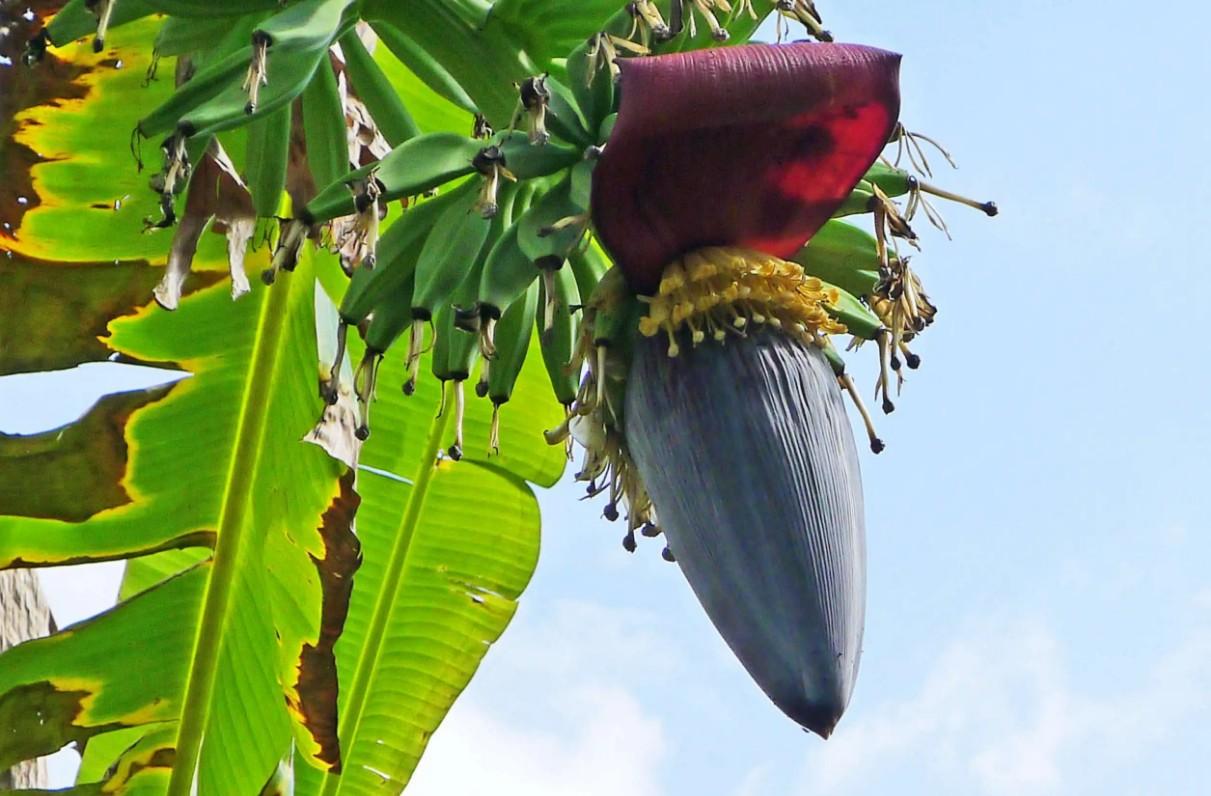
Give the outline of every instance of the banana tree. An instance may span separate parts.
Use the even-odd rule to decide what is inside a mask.
[[[585,451],[575,470],[610,520],[626,517],[625,547],[660,533],[716,626],[763,689],[797,723],[827,738],[850,699],[861,643],[865,543],[857,457],[841,395],[852,397],[876,453],[883,445],[833,339],[876,343],[882,408],[890,412],[901,368],[920,364],[908,345],[933,321],[934,308],[899,245],[917,246],[916,214],[944,228],[929,195],[996,210],[934,187],[898,163],[929,172],[923,141],[899,124],[898,55],[832,42],[811,0],[409,0],[71,0],[31,26],[25,71],[0,71],[0,95],[13,116],[2,172],[24,201],[5,202],[0,375],[112,358],[189,374],[160,388],[106,396],[76,423],[40,435],[0,439],[0,568],[37,567],[120,559],[127,562],[119,605],[100,616],[0,655],[0,768],[75,743],[84,749],[78,792],[355,794],[404,789],[432,733],[509,621],[538,560],[539,518],[531,486],[555,484],[578,443]],[[819,43],[744,44],[770,15],[804,30]],[[839,219],[869,215],[872,232]]]

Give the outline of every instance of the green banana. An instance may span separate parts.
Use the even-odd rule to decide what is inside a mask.
[[[480,311],[482,336],[481,346],[485,356],[494,356],[493,327],[502,316],[503,310],[514,302],[538,276],[538,270],[521,249],[518,243],[518,224],[512,224],[494,244],[488,255],[481,278],[476,305]]]
[[[345,66],[355,92],[370,112],[388,144],[394,147],[420,134],[419,128],[388,79],[364,45],[358,32],[354,30],[343,35],[339,42],[345,62]]]
[[[906,171],[882,161],[876,161],[865,173],[863,180],[878,186],[888,197],[893,198],[905,195],[916,189],[918,181],[913,175]]]
[[[377,377],[377,370],[383,355],[406,330],[423,333],[423,329],[414,328],[412,306],[417,274],[416,267],[427,239],[444,212],[473,195],[464,185],[454,191],[409,210],[390,227],[379,243],[379,264],[372,268],[363,267],[356,270],[339,309],[338,354],[325,394],[330,402],[335,400],[340,361],[348,328],[363,321],[373,308],[365,335],[366,351],[359,369],[359,399],[363,404],[363,427],[358,430],[364,440],[369,434],[369,407]],[[415,383],[413,375],[404,386],[405,393],[410,394]]]
[[[575,206],[586,210],[590,207],[592,183],[592,175],[597,163],[596,157],[587,157],[571,168],[568,179],[569,185],[569,200]]]
[[[275,77],[261,88],[254,99],[249,99],[249,93],[240,82],[233,82],[213,97],[182,115],[177,124],[177,129],[187,136],[205,135],[242,126],[291,102],[300,95],[313,79],[319,67],[328,63],[327,47],[313,50],[301,50],[278,53],[275,57]]]
[[[865,214],[873,211],[876,203],[872,184],[864,180],[860,180],[842,204],[833,214],[832,218],[836,219],[851,215]]]
[[[239,49],[217,58],[197,71],[188,81],[179,86],[171,96],[145,116],[137,124],[136,131],[141,138],[148,138],[173,131],[181,118],[192,110],[211,100],[233,84],[239,87],[238,76],[245,72],[248,62],[248,49]]]
[[[69,0],[47,24],[44,36],[32,41],[26,57],[27,62],[39,60],[47,42],[60,47],[91,34],[95,35],[93,46],[94,52],[100,52],[104,47],[106,28],[115,28],[148,16],[156,12],[153,4],[145,0],[106,0],[106,7],[100,7],[96,0]],[[101,18],[93,9],[99,7],[102,13]],[[108,19],[103,18],[108,13]]]
[[[207,18],[215,16],[235,16],[255,11],[276,9],[281,7],[281,0],[139,0],[157,12],[182,17]]]
[[[289,157],[292,108],[284,106],[277,110],[256,120],[249,125],[246,146],[245,175],[256,213],[260,217],[276,216],[285,189],[287,168]]]
[[[591,131],[593,127],[586,125],[574,95],[570,89],[554,77],[548,76],[546,82],[549,93],[548,107],[549,113],[548,119],[551,129],[565,141],[581,148],[596,144],[595,136]]]
[[[817,277],[857,296],[865,296],[873,290],[880,280],[880,259],[876,240],[873,235],[851,224],[835,219],[824,224],[815,234],[804,248],[794,255],[793,260],[803,266],[805,273]]]
[[[594,309],[594,321],[592,325],[592,342],[595,347],[614,349],[626,353],[630,351],[637,333],[639,319],[646,314],[646,306],[628,291],[611,302],[597,304]],[[614,266],[601,281],[616,279],[612,275],[622,273]]]
[[[568,261],[576,281],[579,295],[584,299],[591,295],[596,286],[607,271],[612,267],[612,262],[594,239],[589,245],[574,251],[570,255]]]
[[[385,353],[399,336],[411,325],[410,298],[414,273],[410,268],[407,275],[394,293],[385,297],[375,309],[365,335],[366,349],[355,375],[355,392],[357,396],[361,421],[355,432],[359,440],[367,440],[370,434],[370,407],[375,397],[379,368]],[[338,327],[338,341],[337,356],[324,392],[324,396],[329,405],[337,401],[339,370],[344,351],[349,325],[342,320]]]
[[[500,407],[509,401],[530,347],[535,318],[539,301],[540,288],[536,279],[501,315],[496,332],[496,357],[491,360],[485,359],[480,384],[476,391],[481,397],[486,396],[492,401],[493,407],[489,445],[491,450],[498,453],[500,448],[499,419]]]
[[[580,373],[573,363],[578,336],[576,311],[580,309],[580,296],[572,268],[563,268],[553,273],[550,280],[544,279],[540,286],[541,301],[545,309],[543,318],[538,319],[541,351],[551,385],[557,400],[567,408],[574,402],[580,383]]]
[[[407,268],[408,272],[400,287],[376,306],[367,329],[365,339],[367,350],[381,355],[385,353],[406,330],[410,328],[413,317],[411,309],[411,294],[414,289],[415,273],[414,268]],[[415,262],[415,254],[410,258]]]
[[[370,25],[383,44],[429,88],[455,105],[471,113],[477,112],[476,105],[466,92],[441,64],[411,39],[394,26],[382,20],[375,19],[370,21]]]
[[[583,122],[575,106],[575,100],[566,87],[548,74],[528,78],[519,84],[520,102],[521,108],[529,117],[528,139],[532,145],[545,146],[549,141],[548,128],[564,141],[582,148],[594,144],[593,137],[585,130]]]
[[[423,323],[432,320],[437,311],[475,270],[493,227],[500,229],[508,217],[514,191],[510,188],[502,194],[503,211],[490,221],[474,210],[476,202],[462,198],[448,207],[437,220],[421,252],[416,268],[416,281],[412,299],[413,322],[407,363],[409,376],[404,389],[410,393],[415,386],[423,337]]]
[[[159,28],[153,46],[156,58],[186,55],[221,49],[223,40],[230,35],[235,27],[244,30],[231,44],[241,46],[247,42],[247,37],[263,17],[263,14],[250,14],[237,23],[230,17],[219,16],[199,19],[171,16],[166,18]],[[195,58],[194,66],[201,66]],[[225,51],[229,52],[235,47],[230,47]],[[120,0],[124,6],[126,0]]]
[[[532,146],[527,135],[519,131],[499,135],[498,147],[504,156],[506,168],[519,180],[527,180],[552,175],[582,160],[584,154],[578,149],[552,143],[542,146]]]
[[[454,440],[447,450],[447,455],[456,462],[463,457],[464,445],[465,384],[479,356],[475,335],[458,329],[454,323],[455,308],[447,304],[440,309],[434,321],[435,335],[432,368],[434,375],[442,384],[443,400],[445,396],[445,383],[451,380],[454,398],[455,424]]]
[[[445,397],[445,380],[453,381],[455,413],[455,432],[454,441],[446,453],[455,461],[462,459],[464,442],[463,433],[465,406],[465,384],[479,357],[476,332],[479,328],[461,329],[456,319],[461,310],[473,305],[490,244],[486,243],[481,246],[475,263],[454,293],[454,306],[447,303],[443,305],[435,322],[435,335],[433,366],[435,376],[443,382],[442,391]],[[511,191],[499,213],[492,221],[488,241],[498,238],[511,221],[513,197]]]
[[[614,93],[614,81],[608,71],[601,73],[600,49],[595,37],[576,47],[569,56],[566,63],[570,88],[590,130],[599,131],[602,122],[613,110],[615,100]],[[598,137],[597,142],[605,140]]]
[[[829,300],[825,305],[827,312],[846,326],[847,333],[863,340],[875,340],[877,336],[885,328],[882,322],[870,309],[851,293],[821,279],[826,290],[835,289],[835,300]]]
[[[471,204],[463,200],[451,205],[436,222],[417,263],[417,281],[412,303],[413,315],[420,320],[429,320],[439,305],[451,296],[454,292],[471,273],[494,225],[501,226],[497,218],[490,221],[471,211]],[[511,202],[512,190],[502,193],[502,203]]]
[[[475,171],[474,160],[483,147],[480,141],[451,133],[430,133],[413,138],[395,148],[379,162],[356,170],[324,188],[310,203],[299,212],[299,217],[311,225],[356,212],[355,202],[348,185],[373,173],[382,185],[381,199],[385,202],[421,194],[442,184]]]
[[[339,313],[343,324],[359,324],[387,296],[396,294],[415,268],[421,248],[431,230],[446,211],[456,205],[462,208],[475,197],[474,184],[469,181],[434,199],[423,201],[408,208],[383,234],[378,243],[375,268],[360,268],[355,271],[340,304]],[[409,310],[411,310],[411,291],[409,291]]]
[[[572,180],[570,174],[535,202],[519,221],[518,243],[525,255],[540,268],[557,269],[561,267],[568,256],[582,241],[588,225],[587,207],[574,202],[571,194]]]
[[[344,26],[346,12],[355,0],[300,0],[270,17],[254,30],[252,37],[254,42],[264,40],[270,51],[327,49],[337,36],[337,31]]]
[[[261,88],[270,84],[269,75],[269,61],[272,54],[275,76],[284,66],[289,76],[291,69],[290,62],[282,63],[286,56],[292,53],[327,51],[333,41],[356,21],[356,15],[344,18],[352,0],[302,0],[267,19],[256,28],[251,34],[252,52],[249,66],[242,88],[248,93],[244,111],[250,115],[256,111],[260,103]]]
[[[204,67],[166,101],[140,121],[137,129],[143,137],[156,135],[176,127],[187,135],[208,134],[244,125],[250,117],[269,112],[293,100],[308,84],[333,40],[354,24],[356,18],[344,14],[350,4],[345,0],[307,0],[265,20],[251,33],[252,45],[244,45]],[[267,58],[270,47],[274,56],[274,80],[268,80]],[[246,74],[242,83],[237,79],[241,72]]]
[[[344,107],[335,73],[325,58],[300,96],[308,166],[317,185],[329,185],[350,171],[349,148]]]

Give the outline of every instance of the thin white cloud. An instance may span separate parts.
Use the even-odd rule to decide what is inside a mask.
[[[588,687],[552,694],[547,698],[574,730],[570,733],[528,728],[473,704],[457,706],[442,729],[436,734],[408,791],[411,796],[470,796],[491,793],[495,796],[617,796],[658,796],[662,792],[656,777],[666,746],[661,722],[645,714],[635,697],[620,688]]]
[[[648,618],[584,602],[564,601],[555,604],[541,622],[518,622],[484,665],[493,672],[490,689],[474,686],[456,705],[434,737],[408,790],[410,796],[460,796],[487,793],[503,796],[612,796],[623,793],[633,796],[661,796],[658,775],[668,747],[662,722],[645,711],[637,694],[619,684],[619,673],[641,667],[644,661],[677,667],[676,651],[645,626]],[[497,688],[506,679],[512,691],[530,697],[523,715],[505,705],[509,697]],[[532,720],[541,714],[541,725]]]
[[[1116,683],[1113,691],[1087,693],[1054,633],[1038,621],[982,627],[943,649],[917,694],[901,702],[875,706],[866,718],[843,728],[828,744],[812,751],[804,768],[802,794],[856,793],[889,776],[903,776],[905,783],[934,782],[949,792],[969,794],[1043,794],[1084,792],[1088,775],[1104,776],[1108,765],[1124,768],[1157,748],[1196,717],[1211,719],[1211,624],[1195,628],[1136,681]]]
[[[750,770],[745,776],[735,790],[734,796],[766,796],[771,792],[767,783],[769,772],[768,767],[763,764]]]

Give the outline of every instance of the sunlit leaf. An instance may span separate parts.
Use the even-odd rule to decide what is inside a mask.
[[[13,728],[28,720],[29,687],[46,679],[65,716],[72,698],[96,693],[61,679],[62,648],[77,638],[82,683],[103,650],[105,671],[141,672],[146,620],[168,625],[163,660],[180,662],[145,689],[156,711],[115,713],[116,719],[76,729],[70,722],[48,737],[26,734],[10,755],[40,754],[73,739],[92,737],[77,791],[163,792],[169,776],[188,779],[195,762],[200,793],[258,793],[293,747],[300,771],[327,768],[332,783],[359,782],[370,762],[406,782],[428,738],[509,619],[538,558],[538,514],[525,479],[551,485],[566,465],[562,450],[546,446],[539,432],[562,419],[537,356],[527,367],[502,423],[503,456],[487,456],[489,406],[473,401],[467,416],[468,455],[463,462],[438,464],[434,452],[449,433],[449,412],[436,420],[437,386],[428,381],[411,401],[385,389],[362,463],[410,481],[410,485],[365,469],[357,476],[303,438],[321,414],[314,306],[316,275],[335,288],[341,280],[330,257],[306,257],[296,270],[232,303],[223,270],[221,236],[206,233],[179,309],[169,314],[149,301],[168,247],[169,234],[142,230],[156,203],[127,148],[135,119],[168,90],[166,81],[142,85],[153,19],[123,27],[103,58],[79,44],[56,51],[72,65],[70,91],[21,113],[14,143],[53,156],[36,163],[4,268],[26,286],[27,308],[13,292],[0,293],[13,334],[43,317],[56,320],[39,340],[3,350],[3,373],[109,358],[176,366],[190,375],[168,388],[106,397],[77,423],[41,435],[0,439],[0,464],[17,484],[36,471],[38,488],[0,504],[0,566],[131,558],[119,605],[82,641],[70,630],[21,652],[20,667],[0,669],[15,678]],[[470,115],[433,95],[388,54],[377,54],[423,129],[470,130]],[[166,624],[141,606],[196,581]],[[380,676],[374,668],[388,654],[410,671],[406,683]],[[379,715],[415,714],[414,733],[391,732]],[[402,381],[402,362],[396,357],[384,370],[384,383]],[[479,502],[494,506],[487,522],[467,512]],[[360,542],[351,529],[360,502]],[[263,268],[264,247],[251,257]]]

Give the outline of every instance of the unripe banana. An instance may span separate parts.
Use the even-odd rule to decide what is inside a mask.
[[[290,146],[291,118],[292,110],[290,106],[285,106],[256,120],[249,125],[246,143],[246,180],[257,216],[265,218],[276,215],[285,189]]]
[[[370,25],[384,45],[414,74],[432,90],[455,105],[471,113],[476,113],[478,109],[466,92],[441,64],[425,50],[397,28],[389,23],[379,19],[371,19]]]
[[[443,400],[446,393],[445,382],[450,381],[453,395],[454,425],[453,443],[447,448],[447,455],[456,462],[462,458],[464,449],[465,384],[479,356],[476,335],[458,329],[454,324],[454,308],[445,304],[434,319],[435,337],[432,364],[433,373],[442,383]]]
[[[356,29],[342,36],[339,43],[344,56],[346,69],[354,90],[370,112],[385,140],[393,147],[419,135],[419,128],[387,77],[364,45]]]
[[[281,7],[281,0],[138,0],[156,12],[183,17],[206,18],[216,16],[234,16],[251,12],[276,9]]]
[[[586,157],[570,169],[568,178],[569,182],[569,199],[573,205],[587,210],[591,206],[592,176],[597,163],[597,157],[586,155]]]
[[[342,322],[357,325],[387,296],[397,294],[416,266],[420,250],[431,230],[443,213],[455,205],[464,206],[474,199],[475,191],[473,181],[469,181],[436,198],[411,205],[383,234],[378,242],[375,267],[356,269],[339,307]],[[411,309],[411,289],[407,303]]]
[[[541,268],[554,269],[562,267],[570,253],[580,245],[588,226],[587,206],[574,203],[571,197],[572,180],[569,175],[536,201],[518,223],[518,244],[527,257]]]
[[[571,268],[562,268],[552,274],[551,285],[553,289],[551,296],[546,293],[547,281],[541,282],[540,303],[544,308],[550,307],[549,316],[536,318],[540,339],[540,346],[544,362],[553,391],[557,400],[566,407],[570,407],[576,398],[580,383],[579,367],[573,365],[578,337],[578,310],[581,302],[575,278]]]
[[[264,13],[255,13],[237,17],[219,16],[201,19],[171,16],[165,19],[158,30],[153,46],[154,56],[158,58],[186,55],[191,56],[191,65],[196,69],[203,67],[217,55],[221,56],[246,46],[253,29],[264,19]],[[127,4],[122,0],[121,5]]]
[[[339,29],[349,24],[346,15],[354,0],[299,0],[266,19],[252,34],[253,41],[264,40],[271,54],[292,50],[303,50],[327,49],[336,38]]]
[[[488,239],[493,222],[472,211],[471,204],[464,199],[451,205],[436,222],[421,252],[417,267],[416,287],[413,296],[412,307],[414,316],[421,320],[430,320],[436,311],[474,271],[476,262]],[[502,213],[506,213],[505,204],[511,204],[512,190],[508,188],[501,196]]]
[[[375,398],[379,368],[384,354],[411,324],[410,299],[414,270],[408,268],[408,275],[397,291],[387,296],[375,309],[366,333],[366,351],[355,375],[355,390],[359,404],[361,423],[354,433],[364,442],[370,435],[370,407]],[[337,400],[337,384],[340,362],[349,325],[342,320],[338,332],[338,356],[325,392],[326,400],[331,404]]]
[[[884,325],[877,315],[850,292],[822,280],[825,292],[831,297],[824,305],[830,315],[845,325],[847,333],[863,340],[875,340],[877,335],[885,329]]]
[[[235,90],[241,99],[244,95],[239,82],[248,65],[248,48],[244,47],[212,59],[210,63],[200,69],[186,82],[177,88],[173,94],[139,121],[136,128],[139,135],[145,138],[161,135],[174,130],[182,117],[217,96],[225,90]],[[242,113],[243,104],[241,100],[240,107]]]
[[[405,255],[405,259],[412,260],[413,267],[407,267],[406,263],[399,263],[399,269],[407,274],[398,288],[386,296],[375,308],[370,317],[370,322],[366,330],[365,340],[367,350],[380,355],[386,353],[390,348],[411,325],[413,318],[411,307],[411,298],[414,287],[416,254]]]
[[[306,145],[307,162],[316,185],[329,185],[350,171],[349,148],[344,105],[336,77],[327,57],[320,61],[311,80],[300,96]],[[368,211],[377,213],[377,206]]]
[[[836,219],[848,216],[869,213],[874,210],[875,200],[872,183],[863,180],[858,182],[847,198],[833,214],[832,218]]]
[[[844,221],[835,219],[828,222],[818,230],[806,246],[792,258],[804,267],[805,273],[819,278],[855,295],[864,296],[870,293],[879,281],[880,259],[876,239],[868,232]]]
[[[567,68],[570,87],[590,129],[595,132],[600,129],[601,122],[613,111],[615,82],[601,59],[596,35],[588,41],[578,46],[572,51],[567,60]],[[604,140],[598,137],[597,142]]]
[[[432,320],[439,308],[447,303],[453,294],[476,270],[477,262],[482,262],[493,226],[499,230],[510,216],[514,190],[509,186],[501,194],[501,211],[490,221],[474,210],[476,197],[463,198],[451,205],[437,220],[421,252],[416,268],[416,281],[412,301],[413,324],[407,366],[409,375],[404,390],[409,393],[415,386],[421,352],[424,322]]]
[[[97,14],[92,10],[87,0],[69,0],[46,25],[45,34],[50,43],[59,48],[90,34],[96,34],[93,47],[95,52],[103,50],[106,31],[101,28]],[[116,28],[152,14],[156,11],[148,0],[122,0],[115,5],[110,1],[109,17],[105,24],[108,29]],[[26,60],[40,59],[40,52],[34,52],[39,45],[31,44],[31,50]]]
[[[583,301],[587,301],[604,275],[612,266],[608,257],[595,241],[590,241],[589,245],[585,246],[570,253],[568,262],[576,281],[578,292]]]
[[[484,321],[500,319],[504,308],[510,306],[538,276],[538,271],[534,264],[521,249],[517,239],[519,224],[512,224],[495,243],[489,253],[481,279],[477,302]]]
[[[443,304],[434,325],[436,334],[433,363],[434,375],[443,382],[442,393],[445,398],[445,380],[453,381],[452,387],[455,417],[454,441],[447,450],[447,454],[456,461],[462,458],[464,446],[465,385],[479,357],[479,347],[477,343],[477,328],[466,330],[460,329],[455,318],[461,308],[472,306],[489,246],[484,244],[474,266],[456,289],[454,295],[454,305]],[[511,218],[511,207],[503,207],[493,222],[488,238],[498,237]]]
[[[540,299],[540,285],[536,279],[502,314],[496,325],[496,340],[495,357],[484,364],[488,377],[484,392],[497,407],[511,399],[512,392],[529,349]]]
[[[905,195],[916,189],[918,182],[916,178],[907,171],[891,165],[882,161],[876,161],[867,171],[863,178],[867,182],[877,185],[888,197],[895,198]]]
[[[476,171],[472,162],[483,147],[480,141],[451,133],[430,133],[413,138],[395,148],[379,162],[356,170],[324,188],[298,215],[310,225],[357,212],[355,200],[348,186],[373,174],[382,185],[381,200],[385,202],[421,194],[440,185]]]
[[[248,92],[240,81],[233,81],[211,98],[182,115],[177,123],[177,129],[187,137],[203,136],[238,127],[288,104],[300,95],[310,82],[321,64],[326,67],[328,62],[327,47],[313,50],[286,51],[277,54],[274,61],[274,76],[259,92],[254,108],[249,112]],[[193,84],[192,79],[185,88]]]
[[[543,146],[533,146],[525,133],[517,131],[500,135],[499,149],[504,155],[506,164],[510,172],[521,181],[552,175],[580,161],[584,155],[579,149],[554,143],[549,143]]]
[[[544,81],[548,94],[547,99],[547,123],[553,133],[564,141],[582,149],[595,143],[594,136],[588,130],[577,106],[575,96],[567,87],[549,74]]]

